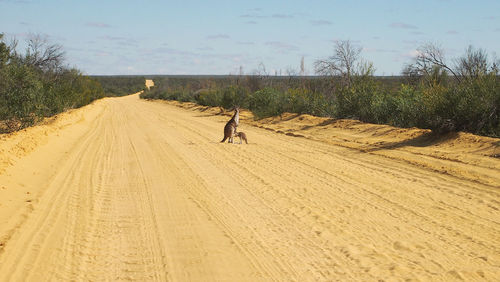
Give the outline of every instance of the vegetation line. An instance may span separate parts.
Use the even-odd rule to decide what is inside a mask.
[[[420,47],[414,61],[406,65],[400,77],[383,78],[374,76],[374,65],[360,57],[361,48],[353,46],[350,41],[338,41],[335,46],[333,56],[315,62],[315,69],[318,76],[311,77],[290,75],[286,77],[269,75],[264,70],[251,75],[227,76],[153,77],[156,86],[141,94],[141,98],[188,101],[207,106],[217,106],[229,109],[236,105],[251,110],[257,118],[277,116],[287,112],[335,118],[353,118],[366,122],[391,125],[401,127],[416,127],[430,129],[436,132],[463,131],[500,138],[500,92],[499,61],[494,59],[490,60],[484,50],[470,47],[466,50],[464,55],[456,60],[453,66],[446,64],[443,51],[437,46],[430,44]]]
[[[32,125],[43,118],[51,116],[72,108],[77,108],[88,104],[97,99],[107,96],[119,96],[136,92],[144,89],[144,79],[139,77],[130,78],[126,77],[90,77],[83,75],[78,69],[67,67],[64,63],[64,52],[60,45],[51,44],[44,38],[38,35],[32,35],[27,42],[28,48],[24,54],[17,52],[17,40],[7,44],[3,39],[3,34],[0,33],[0,133],[11,132]]]

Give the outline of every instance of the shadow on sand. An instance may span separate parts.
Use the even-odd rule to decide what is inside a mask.
[[[456,132],[442,133],[428,132],[414,138],[398,142],[391,142],[385,143],[378,145],[373,145],[366,148],[362,151],[368,152],[372,152],[381,150],[394,149],[411,146],[412,147],[426,147],[443,143],[447,141],[452,140],[458,138],[459,134]]]

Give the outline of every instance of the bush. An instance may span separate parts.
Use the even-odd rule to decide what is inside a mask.
[[[145,90],[145,77],[141,76],[93,76],[92,79],[96,80],[102,85],[104,92],[107,96],[122,96],[127,95]]]
[[[220,92],[221,91],[214,90],[204,89],[199,91],[194,95],[194,97],[196,102],[201,105],[214,107],[222,105],[222,96]]]
[[[277,116],[283,114],[287,110],[287,106],[289,106],[289,97],[284,93],[272,88],[265,88],[255,92],[249,97],[249,108],[254,114],[257,118],[263,118],[273,116]]]
[[[230,109],[234,107],[235,106],[239,106],[245,108],[248,106],[249,92],[248,90],[242,87],[234,85],[231,85],[231,86],[223,88],[222,91],[222,96],[220,105],[226,109]]]
[[[393,113],[389,117],[389,119],[393,125],[402,127],[406,127],[423,126],[426,124],[424,118],[427,114],[424,106],[422,93],[412,87],[408,85],[402,85],[400,90],[394,99],[394,106]]]
[[[470,56],[462,60],[462,75],[450,75],[451,69],[432,64],[416,72],[410,72],[411,77],[389,77],[379,78],[373,76],[373,66],[369,63],[361,64],[357,72],[351,73],[348,78],[340,76],[303,77],[237,76],[193,77],[164,77],[154,82],[160,87],[144,93],[141,98],[156,98],[194,101],[202,105],[223,107],[229,109],[236,105],[250,109],[257,118],[261,118],[280,115],[285,112],[290,112],[337,118],[354,118],[365,122],[386,123],[401,127],[414,127],[427,128],[437,132],[461,130],[500,138],[500,78],[498,74],[498,63],[487,65],[485,57],[478,52],[471,54],[475,56],[483,58],[479,68],[470,68]]]
[[[452,90],[450,96],[453,96],[453,107],[452,118],[455,125],[458,130],[463,130],[475,133],[494,136],[500,136],[500,78],[492,73],[478,78],[471,81],[465,81]]]
[[[397,107],[396,103],[398,98],[392,93],[388,92],[378,92],[374,94],[371,100],[372,118],[372,122],[377,123],[388,123],[392,125],[397,125],[395,120],[395,116],[396,112],[395,111]]]
[[[48,58],[38,58],[35,52],[29,52],[25,55],[20,55],[6,46],[0,33],[0,132],[8,132],[20,129],[31,125],[39,119],[59,113],[67,109],[82,106],[104,96],[102,88],[99,83],[81,74],[78,70],[61,67],[61,52],[56,45],[48,45],[44,42],[37,41],[36,50]],[[47,52],[43,52],[40,48],[47,48],[51,50],[57,50],[56,57],[50,57]],[[38,37],[32,40],[41,40]],[[49,62],[46,66],[45,59]]]
[[[309,114],[319,116],[331,116],[335,114],[335,108],[333,104],[329,102],[327,98],[322,94],[318,92],[314,92],[305,88],[292,88],[287,90],[288,102],[289,104],[286,108],[286,110],[294,113],[305,114]]]
[[[42,111],[42,101],[39,94],[42,90],[43,85],[34,71],[27,66],[23,65],[13,65],[3,69],[0,73],[1,86],[0,91],[0,120],[10,121],[11,127],[14,126],[18,128],[12,128],[2,129],[5,131],[9,131],[26,127],[34,123],[39,115]]]

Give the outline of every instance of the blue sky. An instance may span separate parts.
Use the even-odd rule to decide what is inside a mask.
[[[500,58],[500,0],[460,1],[456,0],[384,1],[322,1],[318,0],[302,1],[213,1],[103,0],[99,1],[25,0],[0,0],[0,32],[5,33],[7,38],[15,37],[22,42],[30,34],[44,34],[53,43],[61,44],[66,52],[67,63],[89,74],[237,74],[241,65],[245,73],[253,73],[262,62],[270,74],[289,69],[298,70],[303,56],[307,73],[314,74],[313,61],[331,55],[335,40],[349,40],[363,48],[362,57],[374,63],[377,75],[399,74],[404,64],[411,61],[411,57],[419,46],[428,42],[436,43],[443,48],[449,61],[462,54],[468,45],[485,49],[492,57],[495,53]]]

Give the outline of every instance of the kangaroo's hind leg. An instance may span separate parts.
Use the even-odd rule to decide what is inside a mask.
[[[230,143],[234,143],[234,138],[236,130],[235,127],[231,127],[231,131],[230,135],[229,140],[228,142]]]

